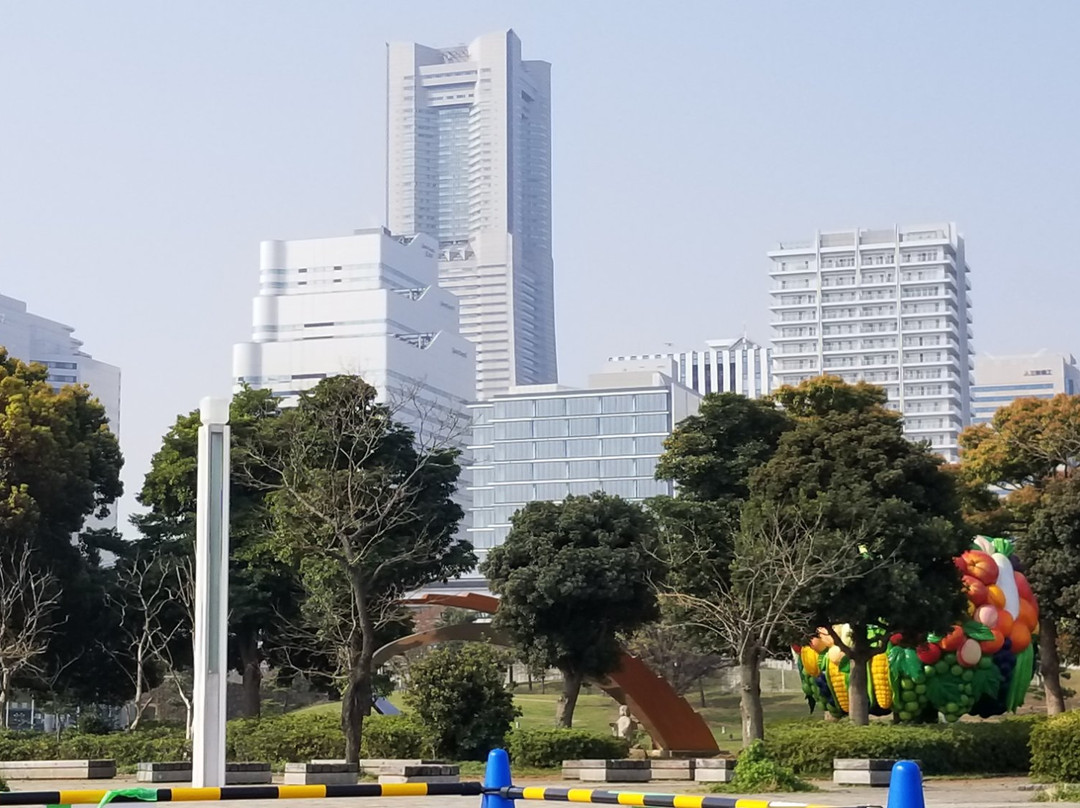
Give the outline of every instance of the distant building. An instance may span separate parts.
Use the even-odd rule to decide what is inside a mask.
[[[83,343],[75,337],[73,327],[28,312],[26,303],[0,294],[0,344],[12,356],[26,362],[34,362],[44,365],[49,371],[48,381],[56,389],[73,384],[85,384],[104,408],[109,424],[109,429],[118,437],[120,433],[121,393],[121,370],[117,367],[97,360],[83,350]],[[102,520],[94,519],[88,521],[93,527],[112,528],[118,523],[114,513]]]
[[[560,501],[569,495],[582,495],[601,491],[635,501],[673,492],[671,482],[655,480],[655,469],[664,441],[678,422],[697,411],[701,397],[673,380],[673,368],[666,372],[619,372],[591,375],[587,389],[569,389],[553,385],[520,387],[473,405],[472,486],[473,503],[469,536],[482,560],[490,549],[504,542],[510,527],[510,517],[525,504],[535,501]]]
[[[975,383],[972,389],[972,423],[988,423],[996,410],[1020,398],[1049,399],[1060,393],[1072,395],[1080,393],[1080,369],[1072,355],[1041,351],[1034,354],[1007,356],[977,356],[975,362]]]
[[[267,389],[290,403],[325,377],[344,374],[357,374],[378,390],[380,400],[395,407],[397,417],[422,433],[455,432],[454,443],[468,443],[468,405],[474,390],[473,347],[458,331],[458,304],[454,295],[438,286],[435,240],[428,236],[395,236],[381,227],[342,237],[263,242],[261,252],[260,291],[253,304],[253,339],[233,347],[234,382]]]
[[[970,419],[971,372],[973,368],[969,270],[965,257],[965,244],[954,224],[822,232],[805,242],[784,242],[771,252],[773,351],[772,364],[773,386],[792,384],[827,373],[851,382],[866,381],[885,387],[891,408],[903,414],[905,434],[912,440],[929,442],[933,450],[952,462],[958,458],[958,436]]]
[[[668,362],[675,362],[675,380],[702,395],[723,392],[735,392],[751,398],[757,398],[771,393],[771,366],[772,350],[756,343],[745,337],[707,341],[704,350],[609,357],[605,370],[611,372],[656,369],[663,371]]]
[[[440,283],[460,297],[461,333],[476,345],[476,395],[482,399],[516,385],[557,382],[552,249],[550,63],[521,59],[521,42],[512,30],[482,35],[469,44],[437,49],[413,43],[390,43],[387,56],[388,224],[394,232],[424,233],[438,240]]]

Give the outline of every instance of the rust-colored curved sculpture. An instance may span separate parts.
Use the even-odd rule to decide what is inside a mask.
[[[677,694],[666,680],[656,674],[640,659],[623,651],[619,669],[597,685],[618,702],[627,705],[660,749],[674,754],[708,756],[717,754],[719,750],[711,731],[701,715],[694,710],[686,700]],[[377,667],[394,656],[430,644],[446,641],[486,641],[501,645],[509,645],[508,639],[489,624],[470,623],[448,626],[418,633],[390,643],[377,651],[374,660]],[[426,594],[409,601],[417,605],[438,605],[494,614],[500,602],[495,597],[476,593],[459,594]]]

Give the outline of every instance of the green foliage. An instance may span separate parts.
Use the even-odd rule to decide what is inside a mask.
[[[775,450],[781,434],[791,427],[790,419],[767,400],[753,400],[735,393],[706,394],[697,413],[683,420],[665,442],[665,450],[657,467],[656,478],[673,480],[678,484],[680,498],[706,502],[737,502],[746,498],[749,474],[769,458]]]
[[[363,741],[363,756],[367,758],[384,759],[420,759],[430,755],[434,743],[429,733],[413,716],[398,715],[396,716],[372,716],[365,721]]]
[[[809,791],[815,789],[811,784],[799,778],[791,768],[770,758],[762,741],[756,740],[740,752],[732,782],[725,784],[716,784],[710,790],[719,792],[748,793],[767,793]]]
[[[1036,802],[1080,802],[1080,786],[1069,784],[1058,784],[1036,793],[1032,800]]]
[[[616,668],[620,652],[619,633],[629,633],[660,614],[652,581],[659,568],[649,549],[656,541],[655,521],[638,505],[598,492],[589,496],[570,496],[561,503],[532,502],[512,516],[512,527],[504,544],[491,550],[481,569],[502,601],[492,623],[511,637],[517,649],[530,663],[560,668],[569,687],[584,677],[600,677]]]
[[[511,693],[504,684],[505,672],[503,653],[478,643],[455,644],[435,649],[421,657],[410,666],[408,688],[404,700],[433,740],[435,756],[441,758],[483,760],[491,749],[500,746],[518,713]]]
[[[925,774],[1026,774],[1034,760],[1028,744],[1035,746],[1035,738],[1043,728],[1043,717],[1022,717],[993,722],[964,722],[947,725],[897,725],[875,722],[867,726],[856,726],[846,722],[829,723],[818,720],[778,725],[770,728],[765,747],[768,756],[803,776],[821,776],[830,773],[835,758],[865,758],[912,759],[921,761]],[[1073,748],[1080,753],[1080,742]]]
[[[883,388],[862,381],[850,385],[837,376],[819,376],[795,386],[782,386],[771,397],[795,418],[814,418],[845,414],[865,412],[882,409],[887,401],[887,394]]]
[[[1017,550],[1026,566],[1029,582],[1038,602],[1041,613],[1054,620],[1080,619],[1080,541],[1080,478],[1074,477],[1050,486],[1025,537],[1018,544]]]
[[[64,733],[58,741],[54,733],[24,731],[0,731],[0,760],[111,759],[115,759],[120,766],[131,766],[143,761],[178,761],[190,758],[190,747],[181,729],[160,727],[129,732],[115,732],[107,734]]]
[[[518,767],[558,768],[564,760],[587,759],[622,759],[628,755],[630,746],[628,741],[608,735],[573,729],[557,728],[553,729],[516,729],[510,732],[506,739],[507,750],[514,765]]]
[[[1036,727],[1031,736],[1031,774],[1034,779],[1049,782],[1080,782],[1080,711],[1071,711],[1066,713],[1053,717]]]

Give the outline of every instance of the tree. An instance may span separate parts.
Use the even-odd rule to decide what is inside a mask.
[[[952,481],[928,446],[905,440],[899,416],[883,408],[885,393],[863,385],[847,393],[836,381],[826,378],[807,381],[792,391],[782,390],[777,397],[796,415],[796,427],[783,436],[774,457],[751,476],[749,507],[780,515],[785,524],[814,524],[838,544],[838,552],[860,560],[849,578],[821,593],[814,610],[818,625],[850,624],[853,638],[850,646],[837,636],[833,638],[852,660],[849,686],[852,723],[868,723],[866,664],[881,648],[885,630],[915,637],[944,630],[963,612],[964,600],[954,560],[971,541],[963,526]],[[831,412],[821,404],[824,399],[850,408]]]
[[[105,411],[84,386],[67,386],[57,391],[48,382],[48,370],[40,364],[24,364],[0,349],[0,555],[15,560],[26,550],[30,578],[54,580],[57,593],[52,615],[64,627],[49,634],[47,646],[34,665],[41,670],[32,685],[50,682],[69,692],[99,701],[121,698],[110,659],[96,655],[97,638],[110,635],[113,626],[101,621],[109,613],[104,607],[104,575],[100,567],[99,543],[116,538],[110,531],[83,529],[88,517],[102,516],[123,491],[119,477],[122,461],[117,440],[109,430]]]
[[[395,420],[393,408],[377,402],[375,389],[356,376],[339,376],[326,379],[301,396],[297,406],[280,414],[273,434],[254,448],[247,461],[256,480],[265,480],[273,520],[275,552],[283,562],[299,565],[308,603],[331,607],[306,610],[322,638],[333,643],[339,672],[343,680],[342,727],[346,737],[346,760],[358,761],[364,720],[371,710],[374,692],[373,656],[380,641],[380,628],[399,619],[398,601],[409,592],[473,569],[477,560],[469,543],[455,536],[463,512],[453,498],[459,478],[458,451],[450,445],[417,447],[414,430]],[[429,436],[436,430],[432,425],[424,425]]]
[[[700,641],[679,618],[675,610],[666,609],[660,622],[645,625],[636,632],[628,644],[628,650],[646,663],[650,669],[661,675],[678,695],[686,695],[695,687],[700,688],[701,707],[706,706],[703,684],[705,679],[727,664],[722,656],[703,649]]]
[[[274,657],[281,643],[279,624],[297,616],[300,600],[299,580],[294,568],[278,559],[272,546],[266,474],[251,464],[252,448],[256,444],[263,449],[270,443],[279,404],[270,391],[245,388],[235,394],[230,405],[232,472],[230,482],[230,529],[229,652],[230,666],[243,676],[241,714],[251,718],[260,715],[262,664]],[[169,552],[193,556],[197,489],[197,456],[200,413],[196,410],[178,417],[154,456],[138,499],[151,510],[133,520],[146,540]]]
[[[0,720],[7,726],[7,704],[14,685],[18,677],[41,672],[39,666],[55,628],[54,615],[60,598],[55,579],[49,573],[35,570],[28,547],[24,545],[20,548],[8,547],[0,558]]]
[[[512,694],[505,684],[504,663],[505,653],[479,643],[454,643],[436,649],[424,655],[411,665],[405,703],[432,736],[435,756],[453,760],[484,760],[491,749],[501,746],[519,711],[514,707]]]
[[[481,569],[501,602],[492,624],[509,634],[520,654],[532,664],[559,668],[563,677],[563,692],[557,706],[556,724],[571,727],[576,703],[584,678],[600,678],[617,669],[620,652],[619,633],[630,633],[659,615],[652,579],[660,569],[650,550],[656,539],[655,521],[641,507],[614,496],[596,493],[588,496],[571,496],[560,503],[542,501],[527,504],[512,517],[512,526],[504,544],[491,550]]]
[[[1043,678],[1048,714],[1064,712],[1065,704],[1060,678],[1060,663],[1057,639],[1061,631],[1061,621],[1068,616],[1069,595],[1057,604],[1057,587],[1064,579],[1049,558],[1062,560],[1061,548],[1067,545],[1067,533],[1058,518],[1072,507],[1072,488],[1059,482],[1072,479],[1080,460],[1080,396],[1060,394],[1050,399],[1021,398],[997,410],[989,423],[970,427],[961,434],[962,460],[961,475],[974,486],[1007,490],[1002,511],[1011,518],[1012,532],[1018,535],[1022,561],[1029,565],[1030,583],[1037,596],[1049,604],[1041,621],[1040,670]],[[1039,554],[1039,563],[1032,566],[1028,553]],[[1037,522],[1040,530],[1038,538],[1031,535]],[[1065,499],[1059,506],[1054,502],[1059,496]],[[1044,516],[1040,515],[1046,507],[1052,511]]]
[[[665,450],[656,469],[656,479],[673,480],[677,484],[680,499],[720,504],[740,502],[746,498],[748,479],[751,472],[774,453],[781,435],[791,427],[790,419],[768,400],[753,400],[736,393],[706,394],[697,414],[682,420],[665,442]]]
[[[1060,660],[1058,650],[1059,625],[1080,622],[1080,480],[1074,477],[1052,484],[1046,491],[1045,503],[1038,510],[1028,531],[1018,545],[1020,556],[1026,568],[1030,585],[1038,601],[1040,613],[1040,669],[1045,682],[1047,712],[1052,715],[1064,712],[1065,701],[1060,679]]]
[[[861,574],[849,551],[818,525],[799,522],[799,515],[788,518],[745,508],[740,524],[730,524],[731,547],[718,546],[714,534],[668,529],[661,531],[661,551],[668,570],[660,596],[684,626],[715,649],[732,653],[739,667],[742,732],[744,746],[765,737],[760,684],[760,664],[767,653],[778,650],[782,644],[807,635],[815,625],[814,607],[822,593]]]

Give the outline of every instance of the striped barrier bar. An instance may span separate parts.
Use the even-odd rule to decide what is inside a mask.
[[[511,786],[498,789],[499,797],[510,800],[528,800],[585,803],[628,806],[632,808],[835,808],[830,806],[782,801],[772,801],[710,795],[677,795],[576,788],[520,787]],[[858,805],[845,808],[880,808],[880,806]]]
[[[359,798],[437,796],[480,796],[485,792],[480,782],[461,782],[457,783],[429,783],[332,785],[232,786],[226,787],[135,789],[148,792],[149,801],[170,802],[294,799]],[[56,791],[29,791],[0,793],[0,806],[53,805],[71,805],[98,804],[110,794],[110,790],[60,790]],[[141,797],[122,794],[114,795],[110,802],[142,802]]]

